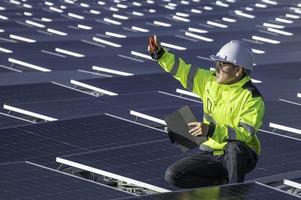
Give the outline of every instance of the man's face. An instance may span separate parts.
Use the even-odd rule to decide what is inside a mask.
[[[215,69],[216,71],[216,79],[217,83],[222,84],[230,84],[234,83],[237,78],[236,74],[238,71],[239,67],[234,65],[230,63],[221,62],[217,62],[216,65]]]

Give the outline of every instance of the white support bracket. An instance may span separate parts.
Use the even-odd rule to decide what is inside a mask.
[[[10,112],[14,112],[30,117],[34,119],[37,119],[47,121],[57,121],[58,119],[44,115],[33,112],[19,108],[12,106],[4,104],[3,107],[3,109],[8,110]]]
[[[92,167],[72,161],[63,158],[57,157],[56,158],[56,162],[69,166],[73,167],[97,174],[103,176],[108,177],[125,182],[129,184],[130,184],[144,188],[161,193],[167,192],[171,192],[171,191],[164,188],[159,187],[133,179],[116,174],[106,171]]]
[[[287,179],[284,179],[283,182],[284,185],[290,186],[294,188],[300,189],[301,191],[301,184]]]
[[[180,89],[177,88],[176,91],[176,93],[178,93],[182,95],[185,95],[197,98],[201,98],[199,96],[194,93],[184,90]]]
[[[116,96],[119,94],[110,91],[99,88],[85,83],[83,83],[79,81],[74,80],[70,80],[70,83],[74,85],[84,89],[85,90],[91,91],[89,92],[95,94],[94,96],[108,95],[111,96]]]
[[[167,125],[165,121],[161,119],[154,117],[153,117],[149,115],[148,115],[138,112],[131,110],[130,109],[130,114],[134,116],[139,117],[143,119],[144,119],[154,122],[161,124],[166,126]]]
[[[298,134],[301,134],[301,130],[299,129],[289,127],[273,123],[270,122],[269,125],[269,127],[276,129],[277,129],[290,132]]]
[[[11,58],[8,58],[8,62],[12,63],[11,64],[11,69],[14,65],[18,65],[28,68],[33,69],[38,71],[47,72],[51,72],[51,70],[40,66],[35,65],[25,62]]]
[[[126,76],[133,76],[134,74],[126,72],[115,70],[110,69],[102,67],[96,66],[92,66],[92,69],[97,71],[98,72],[103,72],[115,75]]]

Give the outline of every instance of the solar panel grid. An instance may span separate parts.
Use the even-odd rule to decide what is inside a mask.
[[[200,103],[188,101],[184,99],[174,97],[158,93],[159,92],[142,92],[140,93],[124,94],[114,97],[108,97],[104,96],[97,98],[93,97],[76,99],[62,100],[57,100],[41,102],[31,103],[13,104],[13,106],[34,112],[40,113],[46,115],[55,117],[61,119],[67,119],[79,117],[83,117],[97,114],[106,113],[104,112],[120,115],[129,115],[130,110],[141,109],[152,109],[173,108],[182,107],[186,105],[199,105]],[[153,101],[149,101],[150,98]]]
[[[153,184],[152,181],[154,180],[157,186],[168,188],[167,184],[164,180],[164,170],[171,164],[182,157],[187,156],[187,154],[181,153],[178,147],[170,145],[168,141],[162,141],[164,142],[159,142],[114,149],[107,151],[96,151],[92,153],[88,152],[80,155],[63,156],[63,158],[69,160],[99,169],[107,171],[147,183]],[[259,132],[259,138],[261,139],[263,148],[261,156],[256,169],[246,176],[246,180],[251,180],[257,178],[284,173],[288,171],[294,171],[300,169],[301,164],[297,158],[300,153],[300,141],[294,141],[290,139],[265,133]],[[277,148],[273,145],[277,143]]]
[[[252,179],[271,175],[275,175],[281,173],[286,173],[284,172],[299,170],[301,166],[301,162],[297,159],[301,152],[300,145],[300,141],[282,137],[280,136],[274,136],[270,134],[262,132],[258,132],[258,136],[261,142],[262,147],[262,151],[261,156],[257,164],[256,169],[251,172],[247,177],[248,179]]]
[[[46,124],[42,124],[34,126],[28,126],[20,128],[23,130],[29,131],[38,135],[44,137],[50,138],[56,141],[59,141],[82,148],[86,150],[98,150],[111,148],[129,145],[133,145],[138,143],[142,143],[160,140],[166,140],[166,136],[164,132],[160,132],[141,126],[108,116],[104,115],[98,115],[100,116],[95,116],[83,118],[64,121],[59,121],[55,123]]]
[[[11,118],[4,115],[0,115],[0,127],[3,128],[12,127],[22,125],[31,124],[28,122],[22,121],[18,119]]]
[[[38,102],[58,100],[74,99],[79,98],[84,98],[88,96],[86,95],[78,92],[50,83],[42,83],[38,84],[19,85],[5,86],[1,86],[0,95],[1,99],[1,103],[11,104],[20,103]]]
[[[13,106],[34,112],[59,118],[60,119],[68,119],[77,117],[81,116],[82,117],[103,113],[105,108],[107,105],[100,101],[98,101],[93,97],[90,97],[86,98],[77,99],[61,100],[57,100],[41,102],[31,103],[17,104],[13,104]]]
[[[0,139],[2,144],[0,148],[1,148],[0,161],[1,163],[10,162],[14,162],[18,161],[29,160],[37,162],[41,164],[48,164],[52,166],[56,166],[55,161],[55,156],[59,154],[62,155],[66,154],[70,154],[83,151],[83,149],[60,141],[51,139],[21,130],[17,128],[11,128],[9,129],[1,129],[0,131],[1,135]]]
[[[81,179],[50,170],[41,168],[27,163],[18,163],[16,164],[0,165],[1,184],[0,188],[1,188],[0,198],[9,200],[14,199],[32,199],[30,200],[39,199],[92,199],[96,198],[99,199],[118,199],[128,197],[132,195],[109,188],[103,185],[97,184],[82,180]]]
[[[284,15],[283,6],[291,6],[294,1],[279,2],[278,6],[267,6],[273,8],[265,9],[255,8],[254,12],[247,12],[256,15],[255,20],[247,20],[244,18],[240,18],[237,23],[228,23],[220,21],[221,17],[228,14],[232,17],[238,17],[231,14],[231,11],[227,13],[224,8],[217,7],[210,1],[200,4],[180,5],[173,11],[162,7],[169,3],[160,1],[161,6],[156,6],[159,12],[163,12],[169,17],[165,18],[157,14],[147,14],[146,9],[149,5],[143,2],[141,7],[137,6],[132,2],[122,2],[130,6],[126,9],[119,9],[118,14],[128,15],[131,19],[122,22],[124,26],[129,27],[137,24],[142,27],[150,29],[150,31],[162,36],[162,41],[172,43],[176,41],[177,45],[187,46],[189,51],[183,52],[183,56],[195,57],[198,55],[214,54],[218,48],[228,40],[234,38],[246,38],[250,39],[252,35],[258,33],[258,29],[263,29],[257,25],[267,20],[269,21],[277,15]],[[98,55],[99,48],[103,52],[99,47],[92,48],[88,45],[77,42],[64,42],[68,40],[76,40],[86,38],[90,39],[94,36],[81,30],[68,27],[65,31],[69,33],[69,37],[63,37],[65,41],[56,41],[59,37],[40,34],[35,33],[35,29],[24,27],[15,23],[13,24],[24,30],[21,33],[29,37],[33,37],[41,41],[50,40],[53,42],[40,43],[30,46],[26,44],[21,51],[17,50],[21,43],[14,45],[14,55],[23,58],[25,55],[27,61],[42,65],[51,61],[52,64],[51,69],[59,70],[68,69],[89,69],[97,63],[125,71],[128,70],[132,73],[147,73],[156,71],[158,68],[148,68],[153,62],[147,61],[143,63],[144,67],[140,67],[142,62],[131,61],[120,57],[116,58],[117,53],[131,56],[130,51],[135,50],[147,54],[145,47],[145,38],[151,33],[126,33],[132,37],[125,39],[108,38],[108,40],[122,44],[121,50],[107,46],[105,52],[102,56]],[[108,111],[123,113],[117,109],[130,104],[132,108],[143,109],[151,108],[151,113],[161,113],[160,107],[155,104],[164,105],[165,100],[161,102],[161,98],[157,98],[152,104],[146,101],[136,103],[130,102],[134,95],[123,95],[124,99],[120,100],[117,98],[104,98],[104,102],[99,99],[99,104],[94,101],[91,105],[85,108],[78,108],[76,107],[89,104],[90,100],[83,103],[79,100],[64,102],[63,105],[54,105],[63,101],[56,100],[51,103],[43,102],[36,104],[25,104],[30,108],[36,109],[42,111],[48,110],[52,113],[56,112],[63,116],[81,116],[98,112],[102,112],[103,108],[98,107],[105,102],[107,106],[112,106]],[[269,64],[279,62],[283,63],[288,62],[298,61],[298,50],[294,46],[299,43],[299,21],[292,26],[288,24],[289,28],[284,30],[294,32],[294,36],[290,37],[285,37],[280,35],[261,33],[259,35],[282,41],[276,49],[275,45],[263,44],[252,44],[252,46],[267,51],[267,54],[256,55],[256,60],[257,64]],[[195,42],[179,39],[175,34],[187,37],[179,29],[187,29],[186,23],[170,20],[172,16],[176,12],[185,12],[189,13],[191,7],[196,8],[203,11],[201,23],[206,25],[206,20],[210,20],[227,24],[230,28],[228,29],[230,37],[225,36],[224,29],[218,28],[210,28],[210,33],[206,36],[214,38],[215,42],[211,43],[201,41]],[[276,150],[272,149],[267,149],[263,162],[271,163],[276,159],[283,162],[271,165],[268,170],[264,164],[259,164],[258,172],[259,176],[267,174],[272,171],[272,173],[281,173],[288,170],[294,170],[301,165],[295,158],[300,154],[298,148],[299,142],[292,142],[286,139],[292,149],[296,149],[296,152],[290,152],[285,145],[279,145]],[[68,20],[68,25],[75,23],[91,21],[92,15],[88,13],[88,8],[79,7],[79,1],[73,5],[63,2],[57,3],[56,1],[55,6],[65,5],[67,8],[63,14],[53,13],[57,20],[52,23],[51,27],[61,29],[62,25],[56,25],[60,20],[65,24]],[[275,103],[269,101],[269,110],[278,111],[275,115],[271,114],[271,119],[283,122],[287,125],[299,124],[297,109],[288,110],[289,105],[282,106],[278,107],[279,103]],[[82,52],[87,54],[87,58],[80,59],[71,57],[63,58],[43,55],[40,52],[43,43],[49,50],[53,51],[56,46],[62,45],[76,52]],[[95,9],[101,10],[101,20],[105,17],[113,19],[112,17],[113,12],[111,6],[115,7],[117,3],[107,1],[105,6],[96,6],[96,2],[91,3]],[[267,74],[279,78],[284,75],[297,80],[297,73],[286,73],[287,69],[280,69],[281,65],[278,71],[273,73],[272,70],[255,67],[259,74],[263,74],[266,69]],[[159,28],[146,24],[161,18],[171,23],[172,27],[167,29]],[[239,1],[230,5],[229,10],[242,9],[246,6],[253,7],[253,3],[258,1],[246,2]],[[95,28],[93,34],[100,32],[103,34],[102,28],[112,31],[120,30],[121,26],[110,27],[101,23],[97,23],[101,28]],[[285,97],[289,97],[293,94],[286,89],[296,86],[291,79],[292,84],[283,91],[278,89],[282,86],[280,81],[276,80],[280,87],[274,90]],[[269,87],[265,87],[273,81],[262,76],[264,83],[269,82],[262,87],[267,89],[266,96],[270,99],[278,98],[272,92],[268,91]],[[262,197],[260,192],[250,191],[245,198],[267,199],[264,193]],[[85,20],[80,20],[64,16],[69,12],[73,12],[85,16]],[[194,22],[189,23],[196,26],[202,25],[193,21],[198,19],[200,15],[192,15],[189,18]],[[136,10],[145,13],[144,17],[134,16],[131,12]],[[82,126],[77,129],[84,132],[78,138],[83,137],[86,130],[91,126]],[[84,146],[99,145],[92,140],[88,139]],[[14,20],[22,19],[16,13],[8,17]],[[152,177],[152,183],[159,184],[162,179]],[[137,165],[133,164],[133,168],[139,176],[139,162]],[[43,16],[38,9],[34,11],[34,16]],[[275,141],[269,141],[264,135],[262,141],[271,142],[268,144],[275,144]],[[175,103],[168,106],[166,110],[173,108],[179,104]],[[69,137],[77,131],[72,127],[68,127],[72,132]],[[49,7],[42,4],[38,5],[37,2],[30,2],[42,7]],[[101,127],[92,123],[93,128],[101,129]],[[213,12],[206,8],[203,6],[212,6]],[[48,129],[46,135],[50,136],[52,129]],[[192,63],[200,61],[193,57]],[[156,170],[157,165],[152,164],[151,167]],[[236,31],[237,26],[244,31]],[[279,49],[288,53],[278,53]],[[7,56],[1,56],[3,60],[7,60]],[[48,108],[44,110],[40,105],[44,105]],[[147,100],[149,94],[141,100]],[[229,196],[238,194],[235,188],[235,192]],[[172,34],[172,36],[164,36],[164,34]],[[145,24],[145,18],[150,19]],[[297,66],[297,64],[284,64],[291,65]],[[71,140],[67,136],[66,141]],[[277,158],[273,155],[277,152]],[[290,162],[284,162],[289,158]],[[32,50],[37,47],[38,51]],[[136,91],[133,87],[129,89]],[[52,58],[56,58],[55,63]],[[78,104],[69,105],[76,102]],[[159,171],[164,172],[163,168]],[[193,5],[198,5],[197,7],[193,7]],[[238,192],[244,189],[240,188]],[[106,37],[101,36],[104,40]],[[251,31],[255,28],[255,32]],[[202,45],[207,47],[199,47]],[[296,111],[292,115],[292,111]],[[287,116],[291,116],[288,120]],[[295,116],[293,121],[292,116]],[[110,124],[106,121],[105,124]],[[286,197],[280,198],[285,199]]]
[[[152,75],[143,75],[127,77],[119,77],[108,79],[98,80],[100,79],[92,79],[83,81],[84,83],[107,90],[120,94],[124,93],[122,94],[155,91],[160,90],[169,91],[173,91],[178,87],[182,87],[179,82],[175,80],[168,74],[154,74]]]
[[[80,155],[64,156],[62,158],[93,167],[99,169],[107,171],[137,180],[151,184],[153,180],[157,183],[157,186],[165,188],[169,188],[168,184],[163,180],[164,174],[165,169],[171,164],[178,159],[182,158],[186,155],[177,147],[169,144],[171,143],[167,139],[162,141],[150,143],[121,148],[118,148],[107,151],[97,151],[90,153],[88,152]],[[158,178],[162,179],[159,183]]]

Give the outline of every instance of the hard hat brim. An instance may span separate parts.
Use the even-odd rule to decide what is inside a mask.
[[[215,62],[220,62],[218,61],[223,62],[228,62],[228,63],[230,62],[226,60],[221,57],[220,57],[216,55],[212,55],[210,56],[210,60],[211,60]]]

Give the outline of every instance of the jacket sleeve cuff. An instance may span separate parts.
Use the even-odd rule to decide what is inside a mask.
[[[157,60],[158,60],[162,57],[165,51],[164,48],[161,47],[157,53],[156,52],[157,56],[156,54]]]
[[[207,135],[207,137],[212,137],[215,131],[215,124],[211,123],[209,125],[209,129]]]
[[[164,48],[160,47],[160,49],[159,50],[154,52],[155,53],[150,53],[150,54],[152,58],[153,59],[158,61],[163,55],[165,51]]]

